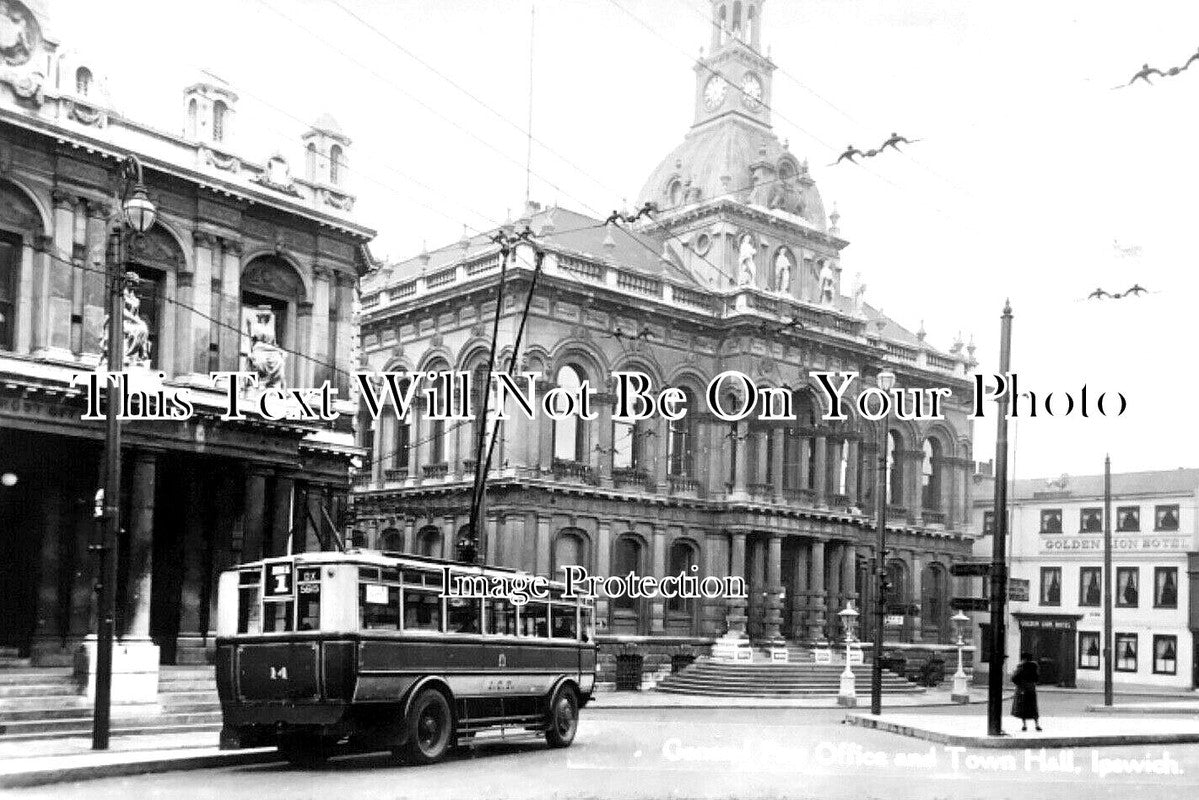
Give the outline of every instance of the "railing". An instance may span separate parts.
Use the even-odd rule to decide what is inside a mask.
[[[801,503],[808,506],[814,506],[816,503],[816,492],[814,489],[806,488],[799,488],[796,493]]]
[[[693,477],[674,475],[668,475],[667,478],[668,489],[671,494],[682,493],[698,493],[700,486],[699,481]]]
[[[648,479],[648,474],[645,469],[635,468],[613,468],[611,473],[614,486],[618,487],[629,486],[633,486],[644,487]]]
[[[380,302],[380,294],[377,292],[364,296],[362,299],[361,304],[363,308],[370,308],[376,305]]]
[[[925,509],[922,512],[922,517],[925,524],[945,524],[946,518],[945,512],[933,510]]]
[[[395,286],[390,292],[391,299],[399,299],[413,295],[417,292],[417,282],[413,280]]]
[[[570,256],[560,255],[558,259],[558,266],[563,270],[587,279],[602,281],[604,277],[604,267],[600,264]]]
[[[406,480],[409,475],[409,471],[408,467],[401,467],[403,468],[389,469],[384,470],[384,476],[387,481],[399,481]]]
[[[440,271],[431,275],[426,278],[426,284],[427,288],[432,289],[454,282],[456,275],[456,267],[452,267]]]
[[[560,479],[564,478],[575,479],[586,482],[591,482],[593,472],[590,465],[580,462],[570,460],[558,459],[553,459],[551,466],[551,472],[555,477]]]
[[[952,372],[956,366],[955,362],[951,359],[929,353],[927,356],[927,363],[929,367],[940,370],[948,371]]]
[[[466,263],[465,270],[467,276],[472,276],[495,269],[498,269],[501,263],[501,254],[495,253],[486,257]]]
[[[885,349],[890,355],[903,362],[915,364],[917,360],[917,353],[914,349],[906,347],[890,342],[884,342],[883,345]]]
[[[438,478],[445,477],[448,473],[448,464],[444,462],[423,465],[423,474],[426,479]]]
[[[372,482],[372,474],[369,472],[368,472],[355,475],[352,480],[352,485],[357,488],[369,487]]]
[[[845,494],[834,494],[831,498],[830,503],[834,506],[850,506],[851,502],[849,496]]]
[[[893,520],[907,519],[908,513],[906,507],[888,504],[886,512],[888,519]]]
[[[710,313],[715,311],[715,303],[709,296],[701,292],[681,287],[675,287],[673,291],[673,297],[676,303],[701,309]]]
[[[750,495],[756,497],[770,497],[773,493],[773,487],[771,483],[751,483],[747,484],[747,490]]]
[[[617,270],[617,287],[648,295],[661,295],[661,282],[655,279],[621,270]]]

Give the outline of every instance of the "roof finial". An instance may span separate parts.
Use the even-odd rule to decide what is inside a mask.
[[[840,215],[838,209],[837,202],[834,201],[833,206],[833,210],[829,217],[831,225],[830,229],[830,233],[834,235],[839,235],[839,225]]]
[[[926,338],[927,334],[924,324],[924,320],[921,320],[919,328],[916,335],[919,341],[923,342]]]

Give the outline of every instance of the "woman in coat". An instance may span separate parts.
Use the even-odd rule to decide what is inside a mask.
[[[1039,714],[1036,689],[1038,678],[1038,667],[1031,654],[1026,652],[1020,654],[1020,663],[1012,677],[1016,690],[1013,701],[1012,715],[1022,720],[1022,731],[1027,732],[1027,720],[1032,719],[1038,732],[1042,730],[1039,721]]]

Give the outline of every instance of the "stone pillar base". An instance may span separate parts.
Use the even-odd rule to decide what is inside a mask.
[[[113,704],[158,704],[159,665],[159,647],[148,639],[127,639],[113,643],[111,698]],[[80,644],[75,653],[74,674],[83,694],[90,699],[95,697],[96,661],[97,637],[89,634]]]
[[[714,642],[711,653],[713,659],[725,661],[752,661],[753,653],[750,643],[743,633],[738,633],[730,631]]]
[[[55,667],[72,666],[74,662],[74,649],[69,642],[64,642],[62,638],[57,636],[37,637],[33,640],[30,653],[31,665],[37,667]]]
[[[215,637],[205,637],[197,635],[179,635],[176,640],[176,665],[202,665],[214,663],[215,651]]]

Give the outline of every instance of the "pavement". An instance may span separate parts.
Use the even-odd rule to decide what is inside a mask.
[[[949,714],[889,713],[876,716],[855,713],[845,716],[845,722],[850,725],[894,733],[945,745],[1012,749],[1084,747],[1088,746],[1199,743],[1199,719],[1173,719],[1128,717],[1116,718],[1087,715],[1043,719],[1041,733],[1032,728],[1022,733],[1016,719],[1006,715],[1003,721],[1004,736],[986,736],[986,716],[977,713]]]
[[[1087,712],[1106,714],[1132,714],[1136,715],[1151,714],[1192,714],[1199,717],[1199,700],[1192,699],[1188,700],[1167,700],[1159,701],[1114,703],[1111,707],[1100,704],[1091,704],[1086,707]]]
[[[92,751],[89,737],[0,741],[0,788],[24,787],[144,774],[273,763],[281,761],[274,747],[221,752],[217,747],[217,733],[211,732],[114,736],[108,751]],[[1199,741],[1199,721],[1161,719],[1139,720],[1128,716],[1112,719],[1082,714],[1045,722],[1047,733],[1012,736],[1000,744],[965,732],[986,724],[979,703],[985,702],[985,694],[977,688],[972,690],[971,707],[951,702],[948,689],[933,689],[923,694],[887,696],[884,703],[889,713],[876,720],[855,711],[844,718],[846,723],[948,744],[963,743],[980,747],[1057,747],[1093,743],[1170,742]],[[816,716],[839,722],[842,715],[831,698],[778,699],[693,696],[644,691],[599,693],[584,712],[584,716],[617,714],[625,710],[641,709],[652,715],[679,713],[704,714],[764,713],[807,708]],[[1071,715],[1083,711],[1088,697],[1074,693],[1060,693],[1061,702],[1068,703]],[[1163,699],[1146,705],[1176,704],[1183,701]],[[869,701],[864,695],[857,698],[862,706]],[[890,712],[893,708],[911,709],[903,712]],[[1013,719],[1004,720],[1010,731]]]

